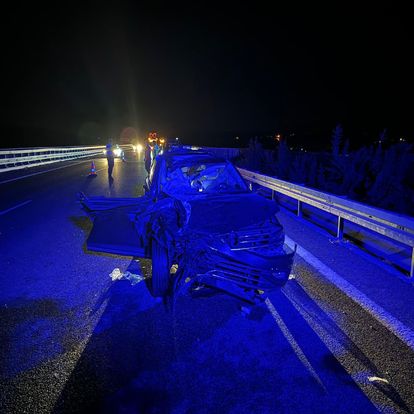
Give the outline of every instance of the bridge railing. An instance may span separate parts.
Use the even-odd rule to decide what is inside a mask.
[[[254,183],[269,189],[272,191],[272,200],[275,192],[283,194],[297,201],[297,215],[302,216],[302,204],[304,203],[325,211],[337,217],[337,238],[342,240],[345,220],[366,228],[411,247],[411,254],[410,277],[414,277],[414,219],[409,217],[383,210],[350,200],[347,200],[337,196],[325,193],[258,173],[239,168],[239,170],[244,179],[251,183]]]
[[[80,147],[50,147],[11,149],[0,149],[0,173],[3,172],[15,170],[42,165],[63,161],[78,159],[101,155],[106,146],[84,146]]]

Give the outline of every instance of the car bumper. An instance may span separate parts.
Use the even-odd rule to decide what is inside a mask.
[[[294,252],[281,254],[273,256],[262,256],[260,252],[250,251],[234,251],[228,248],[224,249],[211,248],[200,257],[196,279],[200,282],[212,286],[218,287],[231,293],[235,288],[237,292],[249,290],[258,291],[268,291],[283,286],[287,281],[293,265]]]

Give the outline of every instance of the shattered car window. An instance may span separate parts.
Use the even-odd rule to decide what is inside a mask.
[[[173,164],[167,168],[167,173],[163,180],[162,186],[165,193],[169,195],[185,195],[208,194],[219,193],[223,192],[228,193],[236,193],[248,191],[246,185],[240,176],[232,165],[226,162],[216,163],[211,163],[203,162],[181,164]]]

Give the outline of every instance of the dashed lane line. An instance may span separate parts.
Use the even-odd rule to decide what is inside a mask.
[[[0,211],[0,216],[3,215],[7,214],[7,213],[12,211],[23,206],[32,202],[32,200],[28,200],[26,201],[21,203],[6,210]]]

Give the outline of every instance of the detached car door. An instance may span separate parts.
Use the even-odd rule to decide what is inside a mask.
[[[145,234],[145,223],[141,223],[139,218],[148,208],[151,203],[150,197],[143,196],[138,198],[117,198],[95,197],[81,199],[81,204],[93,221],[93,226],[87,241],[87,246],[88,250],[129,256],[148,257]]]
[[[138,226],[135,217],[140,214],[141,206],[129,206],[127,207],[117,207],[107,211],[102,211],[96,214],[93,220],[93,228],[87,240],[87,246],[88,250],[110,253],[129,256],[148,257],[145,234],[142,233],[146,226]]]
[[[150,249],[147,232],[147,224],[154,207],[158,192],[158,182],[160,165],[161,163],[154,160],[149,176],[146,182],[145,195],[137,198],[132,198],[80,197],[81,204],[93,221],[93,227],[87,241],[87,246],[88,250],[122,255],[142,257],[150,257]]]

